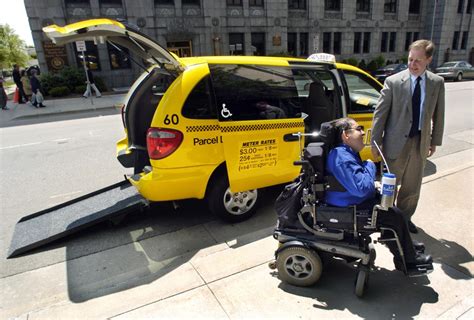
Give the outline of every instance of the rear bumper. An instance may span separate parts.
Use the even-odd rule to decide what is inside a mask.
[[[202,200],[205,196],[206,190],[209,179],[216,166],[211,165],[186,168],[177,168],[171,169],[153,168],[152,172],[136,174],[129,178],[130,183],[135,186],[141,195],[146,199],[150,201],[170,201],[194,198]]]

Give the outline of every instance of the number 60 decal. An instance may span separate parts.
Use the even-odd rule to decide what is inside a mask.
[[[172,114],[171,116],[167,114],[165,117],[164,122],[165,125],[168,125],[172,123],[172,124],[177,125],[179,122],[179,118],[177,114]]]

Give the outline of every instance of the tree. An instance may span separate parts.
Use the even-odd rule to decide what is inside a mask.
[[[29,60],[29,56],[26,54],[25,49],[26,46],[24,41],[20,39],[13,29],[7,24],[0,24],[0,69],[7,69],[12,68],[13,64],[17,64],[21,66],[25,66]]]

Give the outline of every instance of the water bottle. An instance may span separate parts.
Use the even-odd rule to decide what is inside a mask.
[[[381,206],[386,210],[387,210],[393,206],[395,194],[396,182],[396,178],[395,174],[389,173],[384,173],[382,179],[381,196],[382,194],[381,201]]]

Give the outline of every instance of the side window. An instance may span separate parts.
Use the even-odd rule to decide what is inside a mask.
[[[343,71],[349,93],[349,98],[350,100],[348,113],[362,113],[373,112],[380,95],[381,86],[371,79],[362,74],[345,71]]]
[[[296,118],[301,116],[301,109],[298,103],[298,94],[291,69],[287,67],[278,67],[247,65],[210,65],[212,84],[216,99],[217,110],[222,120],[232,120],[236,121],[243,120],[281,119],[288,118]]]
[[[195,86],[185,102],[182,111],[182,115],[188,118],[197,119],[217,119],[214,108],[212,107],[209,80],[209,76],[206,76]]]

